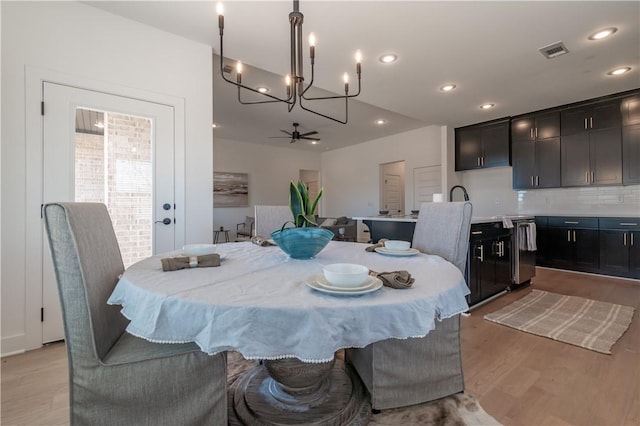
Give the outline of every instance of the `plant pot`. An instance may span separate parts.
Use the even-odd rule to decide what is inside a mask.
[[[315,257],[329,242],[334,237],[334,233],[324,228],[310,227],[303,227],[301,228],[286,228],[283,230],[278,230],[271,233],[271,237],[279,247],[293,259],[310,259]]]

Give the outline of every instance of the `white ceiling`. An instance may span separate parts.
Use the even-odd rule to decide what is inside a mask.
[[[301,1],[299,10],[305,15],[304,36],[313,31],[317,37],[315,85],[335,93],[343,92],[342,73],[348,70],[354,78],[353,52],[360,48],[364,56],[362,68],[362,94],[349,104],[349,124],[342,125],[300,110],[288,113],[285,104],[250,106],[238,104],[236,87],[222,81],[216,61],[214,72],[214,120],[221,126],[213,131],[215,137],[310,150],[333,149],[429,125],[461,126],[565,104],[640,87],[640,1],[497,2],[421,1]],[[289,32],[288,15],[292,8],[292,1],[225,1],[225,55],[252,66],[243,75],[243,83],[253,86],[269,84],[275,94],[282,93],[282,76],[289,72]],[[210,46],[218,53],[219,44],[215,1],[136,1],[94,2],[90,5],[182,36]],[[321,142],[317,147],[301,141],[291,145],[287,139],[268,139],[282,134],[279,129],[290,131],[294,121],[301,123],[300,132],[318,130]],[[547,60],[537,49],[559,41],[563,41],[570,53]],[[619,29],[612,37],[598,41],[588,41],[588,36],[597,30],[613,26]],[[344,113],[344,104],[339,100],[316,108],[339,116]],[[381,64],[377,57],[386,52],[396,53],[400,59],[392,65]],[[622,76],[606,76],[607,71],[629,65],[633,71]],[[438,89],[445,83],[455,83],[458,89],[446,94]],[[487,111],[480,110],[479,105],[487,102],[496,103],[496,108]],[[387,125],[377,127],[373,122],[378,118],[387,119]]]

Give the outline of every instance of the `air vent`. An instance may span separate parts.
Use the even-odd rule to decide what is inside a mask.
[[[232,67],[228,65],[224,65],[223,70],[224,73],[230,73],[232,71]]]
[[[570,52],[562,42],[557,42],[550,45],[540,48],[539,50],[546,58],[550,59]]]

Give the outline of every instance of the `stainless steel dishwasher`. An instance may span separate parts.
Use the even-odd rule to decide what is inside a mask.
[[[536,257],[536,228],[534,219],[525,219],[517,220],[513,221],[514,227],[512,237],[512,285],[515,287],[528,284],[535,275]]]

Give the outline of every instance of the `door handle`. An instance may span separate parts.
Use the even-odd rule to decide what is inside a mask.
[[[155,221],[155,223],[163,223],[165,225],[170,225],[172,221],[171,220],[170,218],[164,218],[163,220],[159,221]]]

